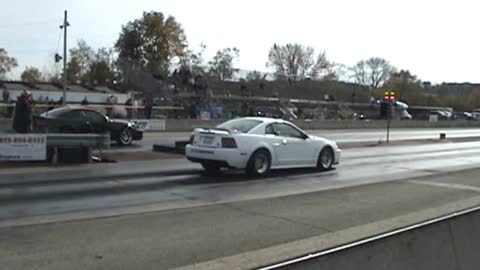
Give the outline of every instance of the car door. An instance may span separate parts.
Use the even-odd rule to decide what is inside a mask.
[[[279,140],[275,142],[273,146],[275,150],[279,166],[300,166],[313,164],[314,155],[317,150],[313,147],[310,139],[302,132],[293,126],[286,123],[274,123],[272,126],[275,135]]]
[[[95,111],[93,111],[85,110],[84,113],[86,117],[87,123],[87,125],[91,128],[92,132],[97,133],[103,133],[107,132],[108,128],[107,123],[107,119],[101,114]]]
[[[61,116],[62,120],[61,121],[62,123],[60,128],[60,132],[71,133],[89,133],[91,132],[89,126],[88,128],[86,117],[82,110],[73,110],[68,112]]]

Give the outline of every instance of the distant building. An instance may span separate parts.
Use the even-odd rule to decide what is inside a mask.
[[[63,91],[62,86],[58,84],[42,82],[38,83],[30,83],[19,81],[0,81],[0,92],[6,90],[9,92],[11,100],[16,100],[19,95],[26,90],[31,91],[33,100],[38,102],[41,101],[45,102],[45,99],[56,101],[60,100],[63,96]],[[66,99],[67,103],[80,104],[86,96],[90,104],[106,104],[108,96],[113,95],[117,97],[119,103],[124,103],[130,96],[130,94],[121,93],[117,92],[110,88],[101,86],[95,87],[88,87],[76,84],[67,84]]]

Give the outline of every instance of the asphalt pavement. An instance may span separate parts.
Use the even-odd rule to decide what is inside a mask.
[[[465,142],[406,146],[389,146],[346,149],[340,165],[334,170],[322,173],[311,170],[285,170],[274,172],[270,177],[262,179],[249,179],[239,172],[228,172],[214,177],[203,174],[198,166],[183,159],[115,164],[86,165],[74,170],[13,173],[3,173],[0,178],[0,260],[6,269],[167,269],[201,263],[196,266],[217,265],[224,269],[234,269],[233,264],[245,269],[256,266],[248,263],[265,263],[306,251],[297,243],[312,239],[326,247],[359,237],[406,225],[480,203],[480,161],[480,142]],[[117,176],[108,176],[117,171]]]

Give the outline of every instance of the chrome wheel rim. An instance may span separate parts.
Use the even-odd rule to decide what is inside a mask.
[[[321,155],[320,160],[321,164],[323,168],[330,168],[332,165],[333,161],[333,157],[331,151],[327,150],[324,150]]]
[[[120,138],[123,144],[130,144],[132,141],[133,140],[131,132],[129,130],[125,129],[121,134],[121,138]]]
[[[256,172],[259,174],[264,174],[268,169],[268,163],[269,163],[268,159],[265,155],[261,154],[257,154],[255,158],[255,162],[254,163]]]

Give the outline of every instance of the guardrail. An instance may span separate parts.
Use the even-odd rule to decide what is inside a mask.
[[[196,127],[213,127],[225,121],[224,119],[215,119],[206,121],[198,119],[141,119],[133,120],[144,126],[149,126],[144,130],[147,132],[167,131],[172,132],[186,132],[191,131]],[[363,121],[357,120],[314,120],[310,121],[302,120],[295,120],[294,123],[303,129],[310,130],[346,129],[382,129],[386,128],[386,121],[382,120]],[[391,128],[470,128],[480,128],[480,121],[456,121],[452,120],[444,121],[432,122],[416,120],[403,120],[399,121],[391,121]],[[0,119],[0,131],[12,130],[12,119]]]
[[[110,134],[106,133],[107,134],[61,134],[51,133],[49,134],[45,134],[47,138],[47,147],[73,148],[82,147],[88,147],[106,149],[110,148],[111,141],[110,140]]]

